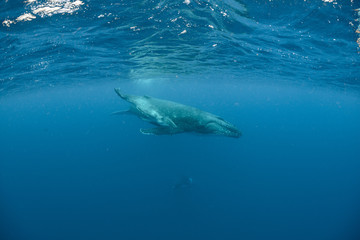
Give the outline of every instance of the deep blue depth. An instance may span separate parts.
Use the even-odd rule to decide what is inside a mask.
[[[360,240],[360,112],[359,1],[279,1],[251,0],[203,1],[77,1],[73,0],[13,1],[0,1],[0,137],[0,240],[115,239],[157,239],[336,240]],[[114,93],[114,87],[120,87],[125,93],[151,96],[179,102],[219,115],[238,127],[244,135],[238,139],[189,133],[170,136],[149,136],[140,134],[139,129],[151,125],[133,116],[112,116],[111,112],[128,109],[129,105]]]

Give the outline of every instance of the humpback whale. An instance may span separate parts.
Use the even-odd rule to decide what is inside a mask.
[[[118,87],[114,89],[118,96],[131,104],[130,110],[115,112],[112,114],[133,114],[145,121],[149,122],[158,127],[147,129],[140,129],[140,133],[151,135],[170,135],[188,132],[193,132],[203,134],[211,134],[237,138],[241,137],[241,132],[233,125],[222,118],[211,113],[189,106],[175,102],[146,96],[127,95],[122,93]]]

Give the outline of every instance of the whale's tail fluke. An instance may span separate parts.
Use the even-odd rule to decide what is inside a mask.
[[[124,99],[126,99],[126,95],[122,94],[120,88],[114,88],[114,89],[118,96],[119,96]]]
[[[128,110],[122,110],[124,111],[120,111],[112,112],[111,115],[119,115],[130,114],[130,111]]]

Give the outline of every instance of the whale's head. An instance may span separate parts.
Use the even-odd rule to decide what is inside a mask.
[[[239,138],[242,134],[235,126],[226,121],[221,118],[218,118],[214,121],[210,121],[210,122],[206,124],[206,131],[217,135],[221,135],[229,137]]]

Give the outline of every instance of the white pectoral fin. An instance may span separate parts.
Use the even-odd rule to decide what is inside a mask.
[[[176,129],[170,128],[172,127],[159,127],[155,128],[145,129],[140,129],[140,131],[142,134],[149,135],[170,135],[175,134],[181,132]]]
[[[178,127],[170,118],[166,118],[166,123],[167,123],[169,127],[174,128],[178,128]]]

